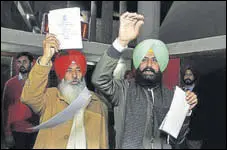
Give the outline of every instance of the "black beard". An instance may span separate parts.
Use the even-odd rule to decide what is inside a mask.
[[[31,65],[30,64],[27,70],[24,66],[21,66],[19,69],[19,71],[20,73],[24,74],[28,73],[31,69]]]
[[[19,72],[23,74],[28,73],[28,70],[25,70],[27,69],[23,66],[21,66],[19,70]]]
[[[136,83],[142,86],[146,86],[150,88],[155,87],[156,87],[156,86],[161,84],[162,74],[160,70],[156,73],[154,69],[152,68],[146,68],[142,71],[139,70],[139,67],[136,71],[136,75],[135,79]],[[146,75],[142,73],[148,70],[149,70],[154,73],[151,75]]]
[[[192,85],[194,82],[190,79],[187,79],[183,80],[186,85]]]

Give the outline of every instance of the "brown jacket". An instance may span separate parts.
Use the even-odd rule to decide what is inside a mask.
[[[57,88],[46,88],[48,80],[48,74],[51,68],[52,64],[48,66],[42,66],[37,63],[32,69],[26,82],[22,92],[21,101],[29,106],[36,113],[40,115],[40,124],[46,121],[58,113],[65,109],[68,105],[62,96]],[[84,118],[84,123],[85,127],[87,148],[91,149],[108,148],[107,112],[107,108],[93,92],[92,93],[91,101],[87,107],[85,111]],[[50,149],[62,149],[66,148],[70,133],[73,121],[73,117],[72,119],[53,128],[43,129],[39,131],[34,147],[36,149],[41,149],[45,148]]]

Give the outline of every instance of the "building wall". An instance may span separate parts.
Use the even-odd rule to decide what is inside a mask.
[[[171,7],[160,28],[160,39],[167,43],[171,43],[190,40],[203,38],[222,35],[226,35],[226,1],[174,1]]]
[[[101,19],[99,18],[97,18],[96,23],[96,42],[98,42],[103,43],[101,37]],[[119,25],[119,20],[113,20],[113,24],[112,35],[112,41],[114,41],[118,35]],[[129,47],[135,47],[136,43],[136,40],[132,41],[130,44],[129,42]]]

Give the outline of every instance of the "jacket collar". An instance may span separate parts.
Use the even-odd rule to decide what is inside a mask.
[[[58,89],[57,97],[61,100],[65,101],[66,102],[64,97]]]
[[[19,71],[18,80],[22,80],[23,78],[21,73]]]

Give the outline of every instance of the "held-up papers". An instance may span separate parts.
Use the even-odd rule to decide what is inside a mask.
[[[74,7],[75,8],[70,8],[58,9],[50,11],[48,15],[48,19],[49,33],[55,34],[60,43],[60,49],[82,49],[83,47],[82,45],[81,28],[80,8]]]
[[[90,101],[89,99],[91,96],[91,95],[88,89],[85,87],[78,97],[65,109],[61,112],[60,112],[47,121],[39,125],[28,129],[32,129],[34,131],[38,131],[36,130],[42,129],[49,128],[57,126],[57,125],[65,122],[73,118],[81,109],[82,108],[86,107]]]
[[[161,125],[159,128],[161,130],[162,130],[171,135],[175,138],[177,138],[184,121],[187,114],[189,110],[190,105],[187,103],[186,99],[186,95],[184,91],[182,90],[181,90],[177,85],[176,88],[172,102],[170,108]]]

